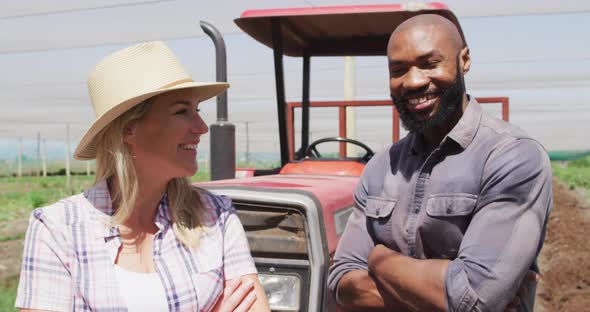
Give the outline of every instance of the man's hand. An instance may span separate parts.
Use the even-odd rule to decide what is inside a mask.
[[[247,312],[256,300],[256,294],[254,290],[254,283],[251,281],[242,282],[240,278],[237,278],[232,280],[226,281],[225,287],[223,293],[212,310],[214,312]]]
[[[535,286],[538,281],[539,281],[540,277],[536,272],[529,270],[525,276],[516,295],[515,296],[506,308],[505,312],[515,312],[519,310],[521,304],[525,298],[529,296],[529,293],[534,290],[529,289],[529,282],[535,282]]]

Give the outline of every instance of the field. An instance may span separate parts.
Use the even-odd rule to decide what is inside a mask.
[[[539,260],[542,275],[537,293],[536,311],[546,312],[559,311],[589,311],[590,303],[590,239],[590,176],[590,157],[566,163],[553,163],[554,183],[553,191],[554,203],[548,224],[547,236]]]
[[[572,190],[576,190],[583,193],[582,195],[587,199],[590,200],[590,179],[590,157],[586,157],[581,159],[569,162],[553,162],[552,167],[554,176],[563,182]]]
[[[537,291],[536,311],[546,312],[561,311],[585,311],[590,304],[590,228],[590,157],[567,163],[553,163],[554,181],[554,205],[548,225],[548,229],[544,247],[539,258],[542,276]],[[72,176],[71,189],[66,189],[64,176],[54,176],[45,178],[33,177],[14,178],[10,177],[0,178],[0,282],[0,311],[17,311],[13,308],[22,252],[22,239],[26,229],[28,216],[34,208],[50,204],[61,198],[77,193],[93,184],[94,176]],[[198,173],[192,180],[201,181],[208,179],[208,173]]]
[[[66,189],[66,179],[62,176],[36,177],[23,177],[19,178],[11,177],[0,179],[0,222],[19,220],[19,219],[26,218],[32,209],[52,203],[60,199],[80,192],[91,185],[94,180],[94,176],[83,176],[71,176],[71,189]]]
[[[550,217],[544,246],[539,259],[539,263],[541,270],[541,278],[537,292],[536,311],[544,312],[563,311],[589,311],[590,303],[590,239],[590,207],[587,197],[583,195],[589,191],[576,188],[572,189],[566,184],[554,178],[554,204]]]

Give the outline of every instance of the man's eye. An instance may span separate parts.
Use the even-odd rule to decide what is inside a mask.
[[[178,111],[174,114],[178,115],[186,113],[187,111],[186,109],[182,109]]]
[[[404,70],[403,68],[391,68],[390,70],[390,74],[393,76],[398,76],[402,74],[403,74]]]
[[[427,68],[433,68],[437,66],[440,62],[439,60],[431,60],[433,61],[428,61],[425,65],[424,67]]]

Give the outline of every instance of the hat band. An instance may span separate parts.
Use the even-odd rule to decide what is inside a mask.
[[[184,80],[179,80],[169,84],[163,86],[158,89],[159,90],[167,89],[168,88],[173,87],[180,84],[189,82],[193,82],[193,80],[191,79],[182,79]]]

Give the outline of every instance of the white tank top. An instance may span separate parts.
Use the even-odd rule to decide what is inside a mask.
[[[168,311],[168,304],[164,288],[157,273],[148,273],[132,272],[115,265],[115,272],[119,287],[121,296],[126,303],[129,312],[160,311]]]

